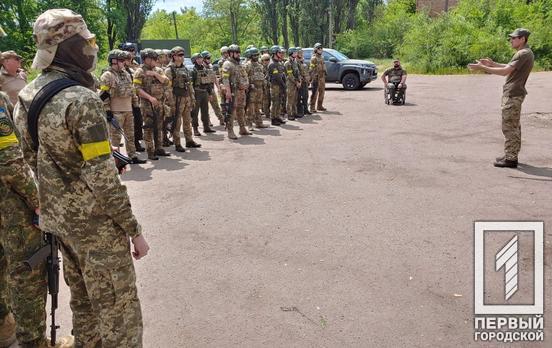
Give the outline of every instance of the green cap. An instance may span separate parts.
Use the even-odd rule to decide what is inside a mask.
[[[518,28],[508,35],[510,37],[524,37],[528,38],[531,33],[528,29],[520,28]]]

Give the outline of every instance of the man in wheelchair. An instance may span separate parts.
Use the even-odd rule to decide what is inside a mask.
[[[389,104],[392,102],[395,104],[404,104],[405,102],[406,93],[405,91],[407,86],[405,82],[407,77],[407,72],[401,66],[399,59],[395,59],[393,62],[393,67],[388,69],[383,73],[381,78],[384,83],[385,89],[384,94],[386,103]]]

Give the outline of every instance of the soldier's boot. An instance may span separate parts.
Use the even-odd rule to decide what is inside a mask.
[[[269,126],[264,124],[262,121],[263,120],[256,122],[256,128],[260,129],[264,128],[268,128]]]
[[[179,144],[177,145],[175,145],[175,151],[178,152],[186,152],[185,148],[183,147]]]
[[[145,148],[141,146],[140,142],[137,140],[135,140],[135,147],[137,152],[144,152],[146,149]]]
[[[131,163],[134,164],[144,164],[148,161],[145,160],[142,160],[140,159],[136,156],[135,156],[130,159],[132,160]]]
[[[198,127],[193,127],[194,136],[202,136],[202,135],[199,131]]]
[[[213,133],[217,132],[213,129],[209,127],[213,126],[211,125],[207,127],[204,126],[203,130],[205,134],[206,133]]]
[[[230,127],[229,129],[228,127],[228,137],[229,139],[233,139],[234,140],[239,138],[235,135],[233,128],[234,127]]]
[[[186,147],[189,148],[200,148],[201,146],[202,145],[195,142],[193,140],[191,141],[187,141],[186,143]]]
[[[499,161],[496,161],[494,164],[495,167],[506,168],[517,168],[518,164],[518,160],[509,160],[505,158],[504,158]]]
[[[292,121],[296,119],[296,116],[294,115],[288,115],[288,120],[292,120]]]
[[[223,118],[222,117],[219,121],[219,125],[221,126],[225,126],[225,123]]]
[[[319,105],[318,107],[317,105],[317,110],[322,111],[326,111],[328,110],[321,105]]]
[[[13,315],[14,314],[10,313],[4,317],[0,322],[0,347],[3,348],[8,347],[14,343],[16,339],[16,323]]]
[[[310,114],[313,114],[317,112],[315,107],[312,103],[310,106]]]
[[[165,151],[163,148],[158,148],[160,149],[155,150],[155,153],[153,153],[157,156],[170,156],[170,153]]]
[[[240,129],[239,134],[242,135],[252,135],[252,133],[248,131],[246,127],[244,126],[240,126]]]
[[[148,153],[148,159],[154,161],[159,160],[159,157],[156,156],[154,152],[150,153]]]

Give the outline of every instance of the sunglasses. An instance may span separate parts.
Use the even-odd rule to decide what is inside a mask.
[[[86,40],[89,46],[94,47],[96,47],[96,37],[92,37],[94,38],[91,38],[87,40]]]
[[[180,57],[184,57],[186,55],[183,53],[178,53],[180,54],[176,54],[176,56]]]

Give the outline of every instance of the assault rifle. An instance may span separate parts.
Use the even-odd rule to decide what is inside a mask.
[[[44,260],[46,262],[48,285],[48,292],[51,297],[51,308],[50,312],[51,320],[50,330],[51,342],[52,346],[56,344],[56,330],[60,328],[60,326],[56,325],[55,312],[58,307],[59,279],[60,264],[59,251],[59,243],[57,237],[49,233],[46,232],[42,234],[46,244],[32,255],[29,259],[23,262],[23,265],[27,271],[33,271],[43,264]]]

